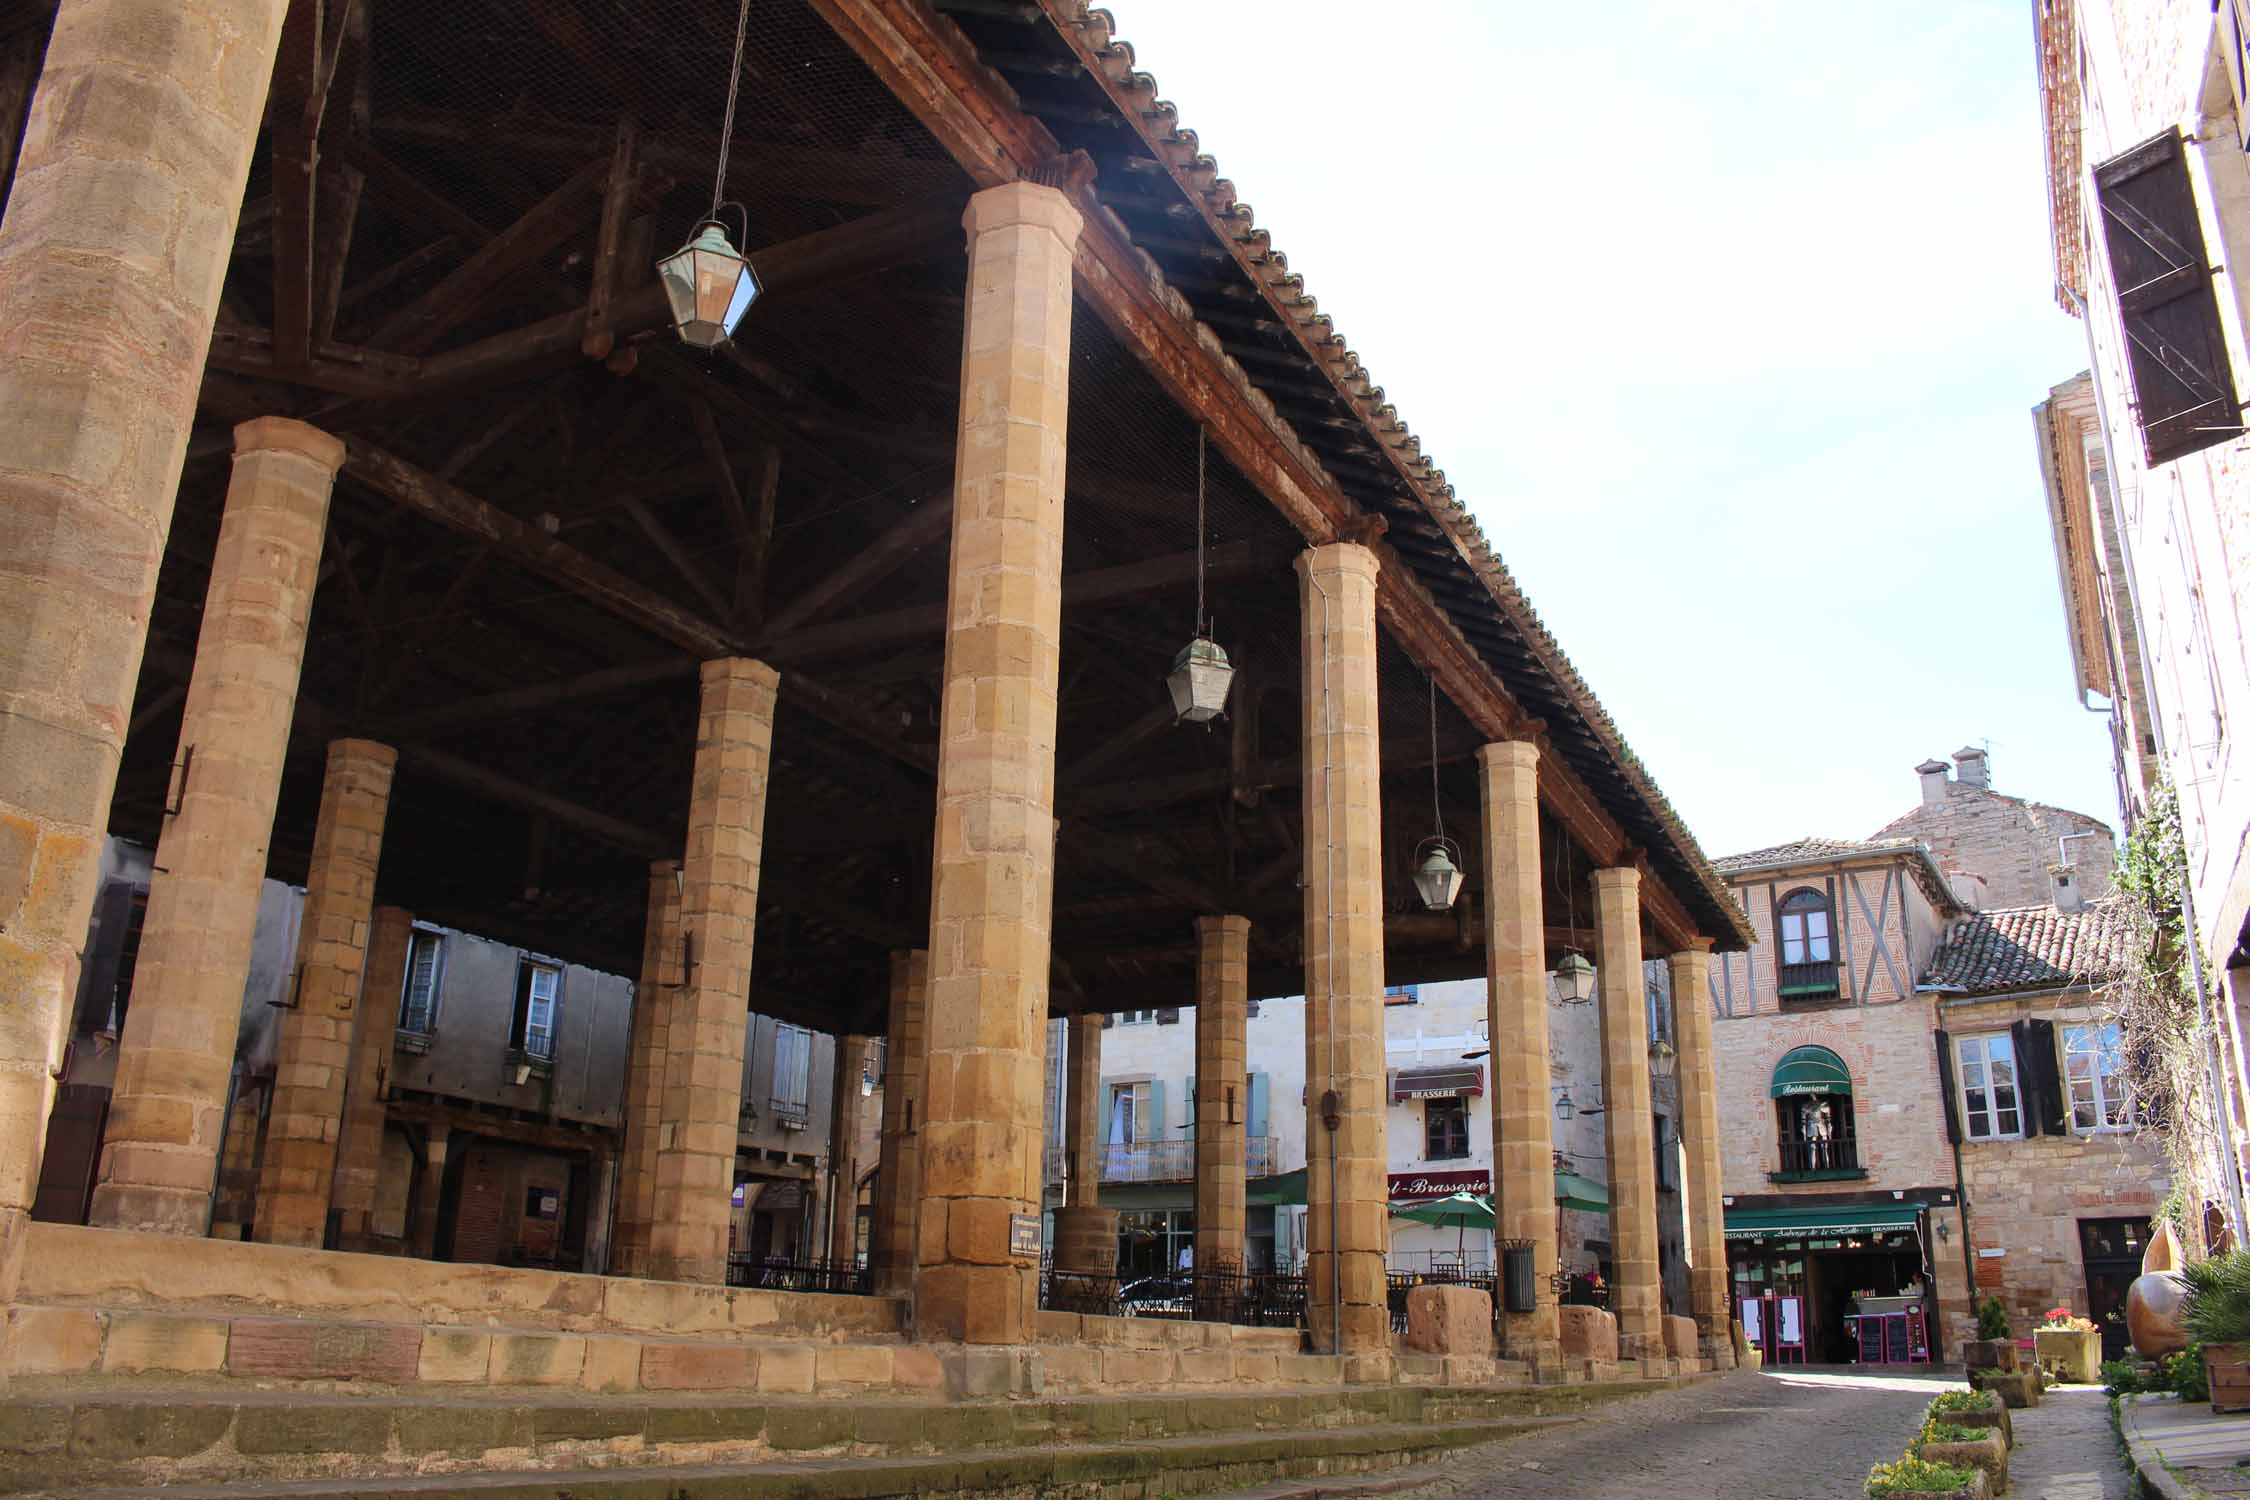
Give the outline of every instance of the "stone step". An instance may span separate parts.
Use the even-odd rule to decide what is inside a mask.
[[[281,1496],[371,1500],[425,1500],[442,1495],[481,1500],[879,1500],[891,1496],[974,1498],[1026,1493],[1091,1496],[1121,1492],[1178,1495],[1242,1489],[1284,1477],[1366,1473],[1413,1465],[1454,1450],[1578,1420],[1571,1415],[1441,1423],[1416,1422],[1200,1435],[898,1456],[847,1454],[615,1468],[519,1469],[405,1475],[385,1478],[300,1478],[212,1483],[180,1482],[165,1489],[166,1500],[271,1500]],[[75,1476],[67,1490],[23,1492],[125,1499],[148,1493],[138,1488],[89,1489]]]
[[[1525,1422],[1569,1416],[1610,1400],[1663,1387],[1658,1383],[1504,1389],[1373,1387],[991,1401],[787,1400],[552,1392],[518,1398],[482,1391],[440,1397],[215,1389],[170,1383],[112,1384],[100,1389],[12,1390],[0,1410],[0,1493],[37,1492],[48,1486],[141,1486],[466,1473],[497,1468],[570,1472],[702,1463],[753,1465],[805,1455],[895,1458],[1009,1449],[1136,1443],[1184,1437]]]

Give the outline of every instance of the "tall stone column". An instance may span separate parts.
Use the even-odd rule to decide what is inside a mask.
[[[1485,936],[1488,976],[1487,1014],[1493,1106],[1495,1200],[1500,1238],[1530,1241],[1536,1310],[1504,1315],[1508,1356],[1531,1362],[1535,1370],[1553,1368],[1560,1359],[1558,1299],[1549,1275],[1560,1263],[1554,1188],[1548,979],[1545,944],[1536,746],[1524,741],[1481,746],[1478,757],[1482,806]]]
[[[371,1251],[388,1248],[375,1235],[374,1224],[387,1115],[384,1093],[394,1043],[412,931],[412,915],[398,907],[374,908],[363,999],[359,1006],[346,1092],[342,1136],[334,1175],[333,1202],[339,1216],[338,1245],[344,1250]]]
[[[686,973],[673,1001],[658,1146],[649,1275],[662,1279],[714,1283],[724,1282],[743,1080],[743,1058],[778,674],[771,667],[745,657],[704,662],[680,913]]]
[[[1115,1272],[1118,1253],[1118,1213],[1099,1204],[1103,1151],[1099,1135],[1103,1014],[1083,1013],[1069,1019],[1064,1098],[1064,1148],[1066,1159],[1066,1201],[1055,1213],[1055,1266],[1059,1270],[1107,1276]]]
[[[236,428],[234,464],[212,565],[174,764],[174,806],[159,837],[131,1005],[126,1014],[98,1185],[88,1215],[97,1226],[201,1236],[210,1222],[212,1188],[275,808],[291,725],[332,484],[345,448],[330,435],[287,418],[261,418]]]
[[[435,1258],[438,1222],[441,1213],[450,1139],[450,1126],[433,1122],[425,1127],[425,1147],[421,1174],[416,1184],[413,1219],[409,1237],[411,1255],[425,1259]]]
[[[372,902],[396,759],[393,749],[371,741],[343,739],[330,744],[300,928],[294,1004],[282,1014],[273,1097],[254,1220],[257,1241],[317,1248],[324,1244],[344,1108],[344,1099],[372,923]]]
[[[1617,1317],[1622,1357],[1658,1357],[1664,1354],[1651,1090],[1648,1066],[1649,1041],[1638,894],[1640,872],[1630,867],[1599,869],[1594,875],[1597,928],[1597,971],[1613,1266],[1612,1309]]]
[[[1679,1057],[1680,1127],[1686,1150],[1685,1197],[1689,1227],[1690,1288],[1692,1308],[1705,1354],[1722,1370],[1733,1365],[1728,1269],[1724,1239],[1716,1069],[1708,984],[1710,940],[1696,938],[1687,949],[1667,957]]]
[[[1194,1144],[1196,1179],[1195,1265],[1201,1269],[1241,1268],[1245,1258],[1246,1222],[1248,1081],[1246,1063],[1249,919],[1239,916],[1204,916],[1196,919],[1198,954]]]
[[[671,1032],[671,1011],[679,983],[681,868],[677,861],[655,861],[650,864],[643,956],[635,991],[630,1032],[623,1149],[619,1165],[618,1212],[610,1262],[617,1275],[647,1275],[655,1205],[657,1150]]]
[[[1055,826],[1053,814],[1073,250],[1082,221],[1062,191],[1022,181],[976,192],[965,215],[969,254],[950,560],[930,940],[927,1068],[915,1322],[919,1337],[982,1344],[1028,1344],[1036,1332],[1037,1248],[1016,1249],[1011,1221],[1039,1213],[1043,1196],[1044,1082]]]
[[[920,1196],[919,1131],[926,1058],[925,1010],[928,956],[924,950],[897,950],[890,953],[890,986],[881,1143],[871,1250],[877,1292],[904,1296],[912,1292],[917,1256],[917,1208]]]
[[[1378,558],[1364,545],[1340,541],[1299,554],[1303,643],[1305,913],[1308,1311],[1316,1348],[1349,1356],[1386,1357],[1391,1343],[1385,1269],[1388,1241],[1383,962],[1382,850],[1375,605]],[[1338,1128],[1328,1129],[1324,1104],[1332,1093]]]
[[[849,1266],[858,1259],[857,1192],[862,1165],[859,1142],[869,1102],[862,1090],[862,1080],[872,1063],[870,1037],[848,1033],[837,1037],[830,1140],[831,1202],[827,1256],[832,1263]]]
[[[0,1305],[13,1296],[26,1222],[98,876],[99,853],[204,362],[287,0],[230,0],[153,9],[145,0],[64,0],[55,18],[0,228],[0,635],[0,1252]]]

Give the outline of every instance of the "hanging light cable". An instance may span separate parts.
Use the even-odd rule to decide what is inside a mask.
[[[1234,671],[1223,649],[1211,638],[1205,612],[1206,462],[1207,432],[1198,426],[1196,502],[1196,605],[1192,639],[1175,658],[1166,680],[1178,722],[1207,723],[1225,710]]]
[[[679,337],[692,347],[711,350],[728,339],[761,289],[750,266],[729,236],[720,215],[730,205],[741,215],[743,240],[748,240],[747,212],[741,204],[724,201],[725,182],[744,61],[750,0],[741,1],[710,209],[681,248],[657,264],[661,281]]]
[[[1421,841],[1416,850],[1416,868],[1412,880],[1426,908],[1443,912],[1452,908],[1464,879],[1459,847],[1446,837],[1443,829],[1437,729],[1437,693],[1434,677],[1429,678],[1429,715],[1434,835]]]
[[[1565,893],[1571,939],[1554,972],[1557,1000],[1566,1004],[1583,1004],[1591,1001],[1595,996],[1596,980],[1593,966],[1574,944],[1578,929],[1576,914],[1576,888],[1570,841],[1566,832],[1562,842]]]

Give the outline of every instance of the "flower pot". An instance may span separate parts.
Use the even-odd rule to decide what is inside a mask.
[[[1952,1465],[1982,1471],[1994,1493],[2004,1490],[2007,1483],[2008,1447],[1996,1429],[1978,1441],[1959,1443],[1924,1443],[1920,1456],[1927,1461]]]
[[[2052,1372],[2059,1381],[2076,1384],[2093,1384],[2099,1381],[2100,1336],[2097,1330],[2082,1331],[2062,1328],[2040,1328],[2034,1334],[2037,1357],[2042,1369]]]
[[[2004,1371],[2012,1371],[2018,1368],[2018,1350],[2013,1341],[2004,1339],[1986,1340],[1969,1340],[1963,1344],[1964,1362],[1969,1369],[1994,1369]]]
[[[2203,1354],[2212,1410],[2217,1413],[2250,1412],[2250,1343],[2205,1345]]]

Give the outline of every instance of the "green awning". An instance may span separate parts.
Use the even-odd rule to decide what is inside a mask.
[[[1307,1169],[1299,1168],[1292,1171],[1271,1176],[1251,1179],[1246,1186],[1246,1202],[1250,1205],[1278,1206],[1283,1205],[1304,1205],[1308,1202]]]
[[[1730,1241],[1801,1237],[1805,1235],[1912,1229],[1927,1205],[1917,1199],[1879,1204],[1751,1209],[1728,1208],[1725,1212],[1725,1235]]]
[[[1776,1099],[1807,1094],[1837,1094],[1849,1096],[1852,1092],[1850,1073],[1840,1058],[1828,1048],[1815,1045],[1795,1047],[1782,1057],[1772,1075],[1769,1096]]]
[[[1555,1174],[1555,1188],[1556,1200],[1559,1207],[1598,1213],[1608,1213],[1610,1205],[1605,1185],[1575,1173],[1558,1170]]]

